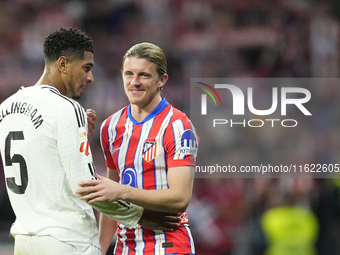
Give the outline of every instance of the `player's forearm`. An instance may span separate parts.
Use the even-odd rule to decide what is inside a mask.
[[[139,205],[144,208],[157,211],[178,212],[184,212],[189,204],[192,194],[193,183],[193,179],[190,175],[190,167],[176,167],[168,169],[168,189],[156,190],[147,190],[134,188],[130,186],[122,185],[118,188],[122,188],[123,192],[120,194],[124,199],[133,203]]]
[[[114,235],[117,229],[117,222],[114,220],[102,214],[100,215],[99,228],[99,237],[102,249],[102,254],[105,255],[112,241]]]
[[[138,205],[144,208],[156,211],[179,212],[185,211],[190,201],[192,193],[193,181],[190,175],[190,167],[176,167],[174,168],[170,168],[168,172],[168,189],[156,190],[147,190],[135,188],[127,185],[122,185],[113,180],[97,175],[98,180],[88,180],[80,182],[79,185],[83,187],[77,190],[77,194],[82,194],[81,199],[87,201],[91,204],[101,201],[114,201],[121,200],[128,201],[136,205]]]
[[[132,228],[136,226],[141,217],[143,213],[143,208],[139,206],[125,201],[120,200],[118,201],[100,201],[93,203],[91,203],[91,206],[101,213],[107,216],[124,225],[129,228]]]
[[[186,192],[182,192],[178,190],[167,189],[161,190],[147,190],[139,189],[124,185],[124,190],[122,193],[122,199],[148,209],[157,211],[178,212],[184,212],[189,204],[191,197],[191,189]]]

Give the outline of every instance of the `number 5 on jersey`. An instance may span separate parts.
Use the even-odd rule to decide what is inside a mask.
[[[12,177],[6,178],[6,183],[9,189],[15,193],[18,194],[24,194],[28,184],[28,175],[26,162],[23,156],[19,154],[14,154],[11,158],[11,141],[14,140],[24,140],[24,136],[23,131],[11,131],[13,132],[9,132],[6,138],[5,143],[5,166],[12,166],[13,163],[19,163],[20,175],[21,181],[21,185],[18,185],[15,180],[15,177]]]

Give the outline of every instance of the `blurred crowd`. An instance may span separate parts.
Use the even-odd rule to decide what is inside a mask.
[[[149,0],[0,0],[0,103],[23,86],[33,85],[39,78],[44,68],[42,43],[46,35],[60,26],[77,27],[89,34],[95,41],[95,66],[93,70],[95,79],[79,101],[86,108],[93,108],[97,114],[96,134],[90,140],[97,172],[104,175],[106,170],[99,142],[99,126],[106,117],[128,104],[124,91],[120,73],[123,54],[134,44],[145,41],[155,43],[163,49],[168,59],[169,80],[164,89],[163,94],[169,102],[189,115],[189,98],[190,78],[208,77],[271,78],[339,78],[339,64],[340,0],[165,0],[161,1]],[[340,254],[340,248],[337,240],[340,236],[340,183],[336,179],[290,178],[274,179],[239,179],[195,179],[193,197],[188,212],[198,255],[255,255],[260,254],[276,240],[274,227],[265,224],[269,211],[278,208],[302,208],[310,215],[307,246],[316,250],[319,255]],[[275,151],[272,156],[289,163],[337,163],[340,153],[340,87],[336,83],[311,88],[314,97],[310,106],[315,117],[311,123],[303,123],[296,132],[278,132],[275,128],[261,133],[249,131],[246,136],[235,134],[228,141],[228,148],[222,148],[224,158],[230,162],[241,162],[246,159],[248,166],[268,159],[268,153]],[[14,217],[8,201],[2,167],[0,165],[0,231],[8,231]],[[303,220],[299,220],[297,214],[290,214],[298,220],[290,222],[290,228],[304,229]],[[289,230],[294,233],[289,238],[299,240],[298,232]],[[258,95],[266,96],[265,87],[257,91]],[[282,232],[290,234],[283,223],[279,227]],[[293,136],[294,143],[288,143],[287,136]],[[291,153],[291,147],[298,148],[298,153]],[[292,253],[282,254],[312,254],[314,253]]]

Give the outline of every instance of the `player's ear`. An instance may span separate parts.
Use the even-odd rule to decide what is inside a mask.
[[[66,74],[67,70],[67,65],[68,61],[66,57],[65,56],[61,56],[57,61],[57,64],[58,68],[60,71],[61,72],[65,74]]]
[[[168,75],[167,74],[163,74],[161,78],[160,79],[158,86],[158,87],[161,91],[163,88],[163,87],[167,81],[168,79]]]

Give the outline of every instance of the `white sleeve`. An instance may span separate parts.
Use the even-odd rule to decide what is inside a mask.
[[[108,201],[98,202],[92,203],[91,206],[100,212],[122,224],[128,228],[131,229],[136,227],[144,211],[142,207],[135,205],[126,201],[118,200],[119,201],[109,202]]]
[[[67,175],[69,183],[73,193],[76,194],[76,190],[80,188],[78,184],[80,181],[95,178],[93,161],[91,151],[87,137],[87,129],[88,125],[85,110],[77,103],[73,102],[73,109],[71,108],[63,113],[62,120],[58,121],[59,125],[58,130],[58,147],[62,163]],[[112,202],[104,201],[91,204],[91,206],[100,212],[124,225],[129,228],[133,228],[136,226],[142,215],[144,210],[142,207],[123,201],[118,201]]]
[[[76,102],[70,100],[69,107],[64,105],[64,106],[57,122],[57,140],[60,159],[69,183],[72,193],[76,195],[76,190],[80,188],[78,184],[81,180],[91,179],[94,174],[94,170],[92,156],[87,136],[87,123],[86,114],[83,108]]]

